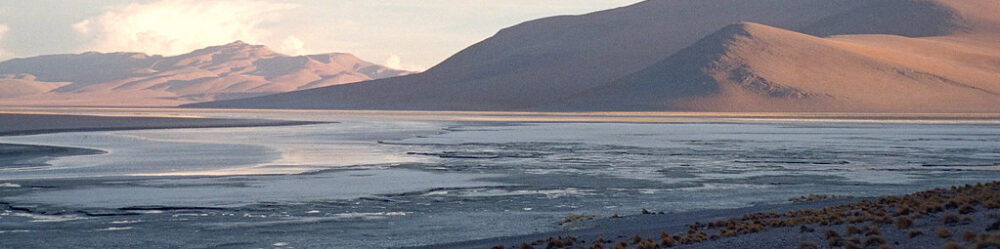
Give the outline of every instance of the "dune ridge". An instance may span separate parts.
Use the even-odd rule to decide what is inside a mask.
[[[996,79],[1000,79],[1000,70],[975,63],[988,58],[1000,58],[1000,54],[948,41],[887,35],[843,35],[830,38],[822,38],[750,22],[745,22],[728,26],[685,49],[650,67],[610,84],[590,90],[545,108],[556,109],[645,110],[782,111],[873,111],[878,112],[923,111],[943,112],[952,111],[1000,112],[1000,93]],[[941,54],[932,57],[926,53]]]

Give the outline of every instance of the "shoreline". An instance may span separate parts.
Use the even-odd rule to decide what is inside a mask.
[[[28,114],[0,113],[0,136],[15,136],[70,132],[114,131],[125,130],[165,129],[212,128],[260,127],[271,126],[287,126],[321,124],[334,122],[272,120],[260,119],[234,119],[212,118],[172,117],[124,116],[110,116],[67,114]]]
[[[932,189],[905,195],[874,197],[830,199],[753,206],[741,208],[697,211],[667,214],[648,213],[595,220],[593,225],[583,229],[549,232],[439,244],[403,247],[407,249],[454,248],[626,248],[648,249],[665,248],[912,248],[987,248],[1000,247],[1000,205],[1000,182]]]
[[[36,145],[28,144],[6,143],[0,143],[0,170],[5,169],[14,169],[30,167],[48,166],[48,161],[60,157],[88,155],[94,155],[107,153],[107,151],[84,148],[60,146]]]
[[[117,115],[133,116],[138,115],[156,117],[168,117],[187,116],[194,113],[205,116],[243,116],[251,114],[265,118],[278,119],[287,114],[306,116],[318,120],[341,116],[355,118],[416,121],[450,121],[544,123],[559,122],[584,123],[740,123],[769,122],[791,123],[804,122],[852,123],[888,123],[1000,125],[1000,113],[861,113],[839,112],[538,112],[516,111],[456,111],[434,110],[337,110],[315,109],[223,109],[201,108],[167,108],[159,107],[137,108],[99,107],[22,107],[7,106],[0,108],[0,113],[68,113],[86,115],[119,116]]]

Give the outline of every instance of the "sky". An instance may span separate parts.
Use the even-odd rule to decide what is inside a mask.
[[[265,45],[280,53],[295,55],[341,52],[352,53],[363,59],[396,68],[411,70],[425,70],[466,47],[487,38],[503,28],[534,19],[557,15],[581,14],[633,4],[641,0],[329,0],[158,0],[136,1],[106,0],[0,0],[0,60],[49,54],[80,53],[89,51],[108,52],[126,51],[165,55],[177,55],[201,48],[241,40],[248,43]]]

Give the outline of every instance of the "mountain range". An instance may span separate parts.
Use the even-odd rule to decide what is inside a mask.
[[[140,53],[103,53],[91,52],[80,54],[51,55],[5,61],[0,63],[0,105],[123,106],[174,106],[187,103],[249,97],[406,75],[413,73],[389,68],[364,61],[350,54],[338,53],[297,56],[288,56],[277,53],[264,46],[237,41],[229,44],[204,48],[185,54],[167,57]]]
[[[193,104],[189,107],[341,109],[610,111],[836,111],[865,112],[1000,112],[1000,14],[1000,2],[989,0],[648,0],[634,5],[577,16],[558,16],[531,21],[501,30],[492,37],[461,51],[424,73],[245,99]]]
[[[380,67],[346,54],[333,54],[289,57],[240,42],[171,57],[126,53],[43,56],[0,63],[0,105],[22,103],[73,105],[181,105],[185,107],[238,108],[410,110],[563,111],[786,111],[809,112],[1000,112],[1000,8],[1000,2],[991,0],[649,0],[632,5],[583,15],[546,17],[503,29],[491,37],[464,49],[424,72],[413,73]]]

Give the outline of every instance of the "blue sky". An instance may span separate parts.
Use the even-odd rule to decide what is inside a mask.
[[[64,53],[132,51],[156,54],[175,55],[206,46],[223,44],[236,40],[266,45],[279,52],[293,55],[333,52],[354,53],[363,59],[405,69],[422,70],[434,65],[463,48],[490,36],[502,28],[533,19],[555,15],[580,14],[633,4],[640,0],[341,0],[331,1],[309,0],[160,0],[138,1],[102,0],[74,1],[58,0],[0,0],[0,60],[46,54]]]

